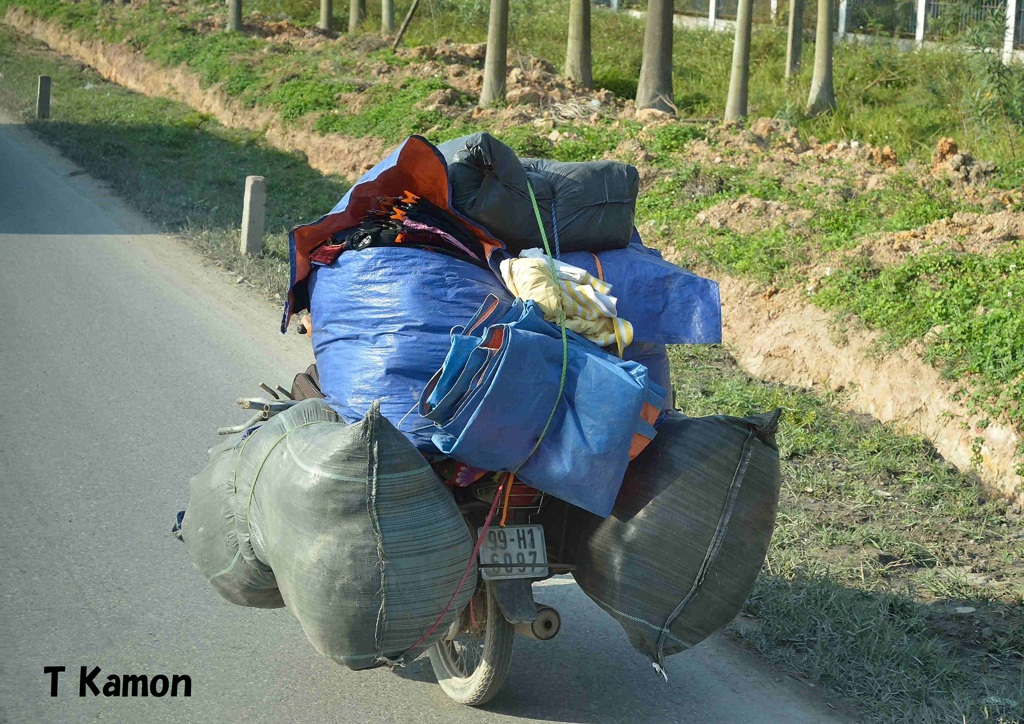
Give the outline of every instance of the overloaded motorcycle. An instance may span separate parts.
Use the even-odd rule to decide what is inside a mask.
[[[469,706],[480,706],[490,701],[501,689],[510,669],[517,634],[541,641],[551,641],[560,631],[561,619],[556,609],[534,603],[532,583],[574,570],[563,545],[567,504],[520,483],[509,473],[494,473],[467,487],[451,487],[456,503],[474,538],[477,563],[477,580],[464,583],[476,587],[470,602],[428,652],[430,664],[442,690],[454,701]],[[263,396],[238,399],[238,404],[253,414],[246,422],[217,430],[223,435],[246,431],[302,400],[323,397],[314,365],[296,377],[291,390],[260,384]]]

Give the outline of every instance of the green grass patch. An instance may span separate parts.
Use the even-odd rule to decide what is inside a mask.
[[[893,346],[928,337],[927,357],[938,362],[949,376],[969,383],[963,392],[975,410],[996,417],[1006,417],[1019,429],[1024,429],[1024,330],[1024,250],[1018,249],[991,255],[943,252],[921,255],[896,266],[878,269],[862,264],[839,270],[825,279],[814,300],[823,307],[855,313],[870,324],[884,331]]]
[[[268,92],[265,96],[266,102],[279,108],[283,119],[294,120],[316,111],[331,111],[338,107],[337,97],[341,94],[354,92],[359,89],[353,84],[344,82],[313,78],[295,78],[283,82]]]
[[[921,186],[918,180],[906,174],[899,174],[882,189],[860,193],[848,188],[848,197],[837,203],[821,205],[819,192],[812,188],[795,198],[799,205],[817,210],[810,223],[815,245],[824,252],[853,247],[869,234],[915,229],[962,211],[981,211],[980,207],[955,197],[949,188],[936,187],[928,188]]]
[[[418,106],[434,92],[448,88],[447,84],[438,79],[409,79],[400,82],[397,87],[383,84],[370,87],[364,91],[360,111],[348,114],[343,108],[321,116],[316,120],[315,129],[321,133],[338,133],[354,137],[373,136],[394,144],[412,134],[422,134],[445,120],[445,116],[439,111],[428,111]]]

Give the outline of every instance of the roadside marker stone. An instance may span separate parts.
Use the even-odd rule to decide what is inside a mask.
[[[246,179],[241,230],[241,240],[240,253],[244,255],[257,255],[262,253],[266,195],[265,178],[261,176],[247,176]]]
[[[42,75],[38,77],[38,84],[36,114],[36,118],[41,120],[50,118],[50,102],[51,80],[50,76]]]

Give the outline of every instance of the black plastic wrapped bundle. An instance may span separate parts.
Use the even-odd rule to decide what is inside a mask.
[[[671,411],[659,428],[658,436],[629,467],[612,515],[605,519],[571,508],[567,544],[577,563],[575,578],[585,593],[621,624],[634,648],[662,666],[665,657],[695,645],[729,622],[739,613],[761,569],[773,533],[781,481],[778,454],[774,438],[782,410],[741,419],[725,416],[690,418]]]

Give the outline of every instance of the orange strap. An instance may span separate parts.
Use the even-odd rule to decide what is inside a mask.
[[[599,280],[604,281],[603,269],[602,265],[598,256],[592,252],[591,253],[595,261],[596,269]]]
[[[510,505],[510,500],[514,477],[514,473],[509,473],[505,485],[506,488],[504,497],[501,520],[499,524],[500,528],[505,526]]]

